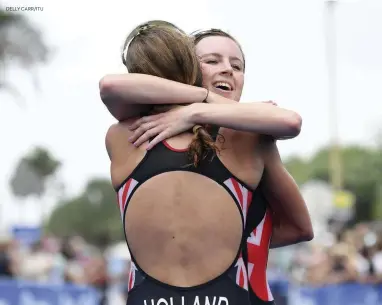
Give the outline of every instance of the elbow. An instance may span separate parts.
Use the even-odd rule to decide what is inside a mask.
[[[119,121],[122,121],[126,119],[126,112],[125,107],[121,101],[122,100],[119,96],[118,90],[115,77],[112,75],[105,75],[99,82],[99,87],[100,97],[103,103],[106,107],[112,116]]]
[[[101,98],[106,99],[128,99],[128,98],[135,87],[137,86],[136,77],[128,74],[124,75],[120,75],[110,74],[111,75],[106,75],[100,79],[99,84],[99,89]]]
[[[113,94],[113,90],[115,83],[112,76],[111,75],[107,75],[103,77],[102,77],[100,81],[99,82],[99,89],[101,98],[104,103],[107,99],[109,99]]]
[[[297,243],[306,242],[313,240],[314,236],[313,228],[312,227],[311,223],[303,225],[301,225],[295,226],[297,225],[290,225],[288,229],[288,227],[284,227],[284,229],[288,230],[290,235],[291,240],[293,240],[293,243]]]
[[[301,131],[302,121],[302,119],[300,115],[294,112],[291,112],[291,113],[286,120],[286,125],[288,132],[288,137],[295,137],[299,135]]]
[[[313,228],[310,226],[311,227],[304,228],[299,230],[297,234],[298,234],[298,238],[297,239],[302,242],[305,242],[313,240],[314,236]]]

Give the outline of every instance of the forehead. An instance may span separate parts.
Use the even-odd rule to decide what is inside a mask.
[[[220,36],[210,36],[202,39],[196,46],[196,52],[198,56],[203,56],[212,53],[216,53],[225,56],[232,57],[236,57],[243,60],[243,55],[237,43],[228,37]]]

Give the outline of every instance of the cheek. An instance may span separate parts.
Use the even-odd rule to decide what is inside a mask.
[[[235,92],[236,90],[235,99],[235,100],[240,101],[241,96],[243,91],[244,81],[244,76],[240,77],[240,75],[237,79],[236,77],[236,87],[237,85]]]
[[[239,75],[239,76],[237,80],[237,83],[239,88],[243,89],[244,85],[244,74],[243,74]]]
[[[241,90],[243,89],[244,83],[244,74],[240,74],[242,75],[238,75],[236,80],[237,88]]]
[[[209,83],[214,72],[212,71],[211,66],[205,64],[201,64],[201,68],[203,79],[203,84],[209,84]]]

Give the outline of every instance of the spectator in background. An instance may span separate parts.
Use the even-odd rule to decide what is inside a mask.
[[[20,277],[26,280],[42,282],[48,282],[50,278],[50,274],[53,266],[53,255],[43,249],[41,242],[36,242],[24,255],[21,264]]]
[[[357,273],[356,262],[357,252],[355,248],[351,245],[344,243],[338,243],[332,247],[329,251],[329,260],[330,270],[327,276],[326,282],[330,284],[338,284],[342,283],[353,282],[357,280]]]
[[[66,263],[64,258],[61,252],[60,251],[60,243],[58,239],[52,236],[51,236],[44,238],[42,241],[44,251],[48,252],[52,257],[52,266],[51,271],[49,277],[49,282],[53,284],[60,284],[64,283],[65,265]]]
[[[0,230],[0,278],[3,277],[8,277],[13,278],[16,274],[17,269],[16,271],[17,264],[14,253],[12,251],[12,239],[10,235],[6,232],[1,232]]]
[[[309,249],[306,249],[306,252],[302,250],[300,255],[296,257],[297,263],[300,269],[297,275],[300,282],[301,283],[317,286],[325,284],[327,280],[327,277],[331,270],[331,266],[328,254],[325,247],[317,243],[312,243],[314,244],[309,245]]]
[[[105,259],[102,255],[97,255],[99,256],[94,257],[87,263],[87,267],[85,269],[85,275],[87,282],[87,284],[92,286],[97,289],[101,294],[101,299],[99,305],[105,305],[106,303],[108,286],[109,280],[107,267],[107,263]]]
[[[382,264],[381,241],[381,236],[378,237],[376,233],[369,231],[371,232],[366,233],[363,239],[364,242],[361,251],[362,259],[362,268],[359,269],[360,277],[360,281],[364,283],[382,283]]]
[[[61,248],[61,253],[63,256],[65,262],[64,281],[68,283],[78,284],[82,284],[86,283],[84,271],[83,267],[78,257],[79,249],[78,239],[68,238],[64,238]]]
[[[369,223],[371,224],[361,223],[356,225],[350,229],[345,229],[339,232],[337,240],[329,240],[328,235],[323,238],[318,238],[312,243],[305,245],[300,245],[294,255],[289,268],[292,280],[296,281],[303,285],[307,285],[320,286],[330,284],[338,284],[350,282],[356,282],[366,284],[382,284],[382,227],[378,228],[377,226],[382,224],[382,222]]]
[[[374,266],[375,264],[376,275],[376,279],[377,283],[382,283],[382,232],[379,232],[378,236],[377,249],[377,250],[373,258]]]

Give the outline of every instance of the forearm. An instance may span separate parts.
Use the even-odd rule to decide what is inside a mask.
[[[262,189],[269,205],[273,213],[273,235],[271,243],[272,248],[288,245],[311,240],[313,237],[313,231],[310,216],[304,199],[301,194],[297,185],[292,177],[285,168],[283,164],[277,147],[275,142],[265,138],[262,144],[264,147],[264,163],[265,169],[263,175]]]
[[[261,134],[268,135],[275,137],[294,137],[299,134],[301,126],[301,117],[295,112],[264,103],[231,103],[230,100],[224,98],[210,92],[207,103],[194,105],[190,120],[196,124],[210,124],[237,130],[253,132]]]
[[[285,174],[273,175],[274,177],[273,190],[268,190],[268,201],[274,213],[274,217],[278,219],[279,226],[283,229],[279,231],[288,231],[290,235],[295,235],[298,241],[312,240],[314,234],[310,217],[306,204],[294,180],[284,168]]]
[[[270,246],[269,248],[273,249],[291,245],[299,243],[305,241],[302,237],[299,231],[296,231],[287,226],[288,227],[284,227],[283,225],[273,226],[272,238],[271,239]]]
[[[279,213],[273,213],[273,220],[272,237],[270,243],[270,248],[272,249],[292,245],[312,240],[313,234],[309,226],[302,227],[300,223],[297,223],[292,221],[286,217],[287,213],[291,213],[290,210],[289,212]]]
[[[134,104],[123,104],[117,101],[110,101],[107,103],[105,103],[105,105],[112,116],[120,122],[125,121],[129,119],[141,116],[147,113],[152,109],[152,105]]]
[[[139,74],[120,74],[118,75],[107,75],[102,78],[99,83],[100,96],[103,102],[114,117],[121,121],[138,115],[151,109],[152,105],[177,104],[189,104],[197,102],[203,102],[207,94],[207,90],[203,88],[188,85],[149,75]]]
[[[299,201],[294,202],[290,201],[284,202],[277,201],[273,199],[268,200],[273,212],[273,231],[270,248],[276,248],[312,240],[314,236],[309,214],[308,213]]]
[[[139,74],[133,74],[108,75],[104,76],[100,81],[99,87],[102,100],[107,103],[111,100],[117,100],[121,103],[126,104],[143,104],[147,105],[164,104],[189,104],[197,102],[203,102],[207,94],[207,90],[203,88],[188,85],[149,75]]]

